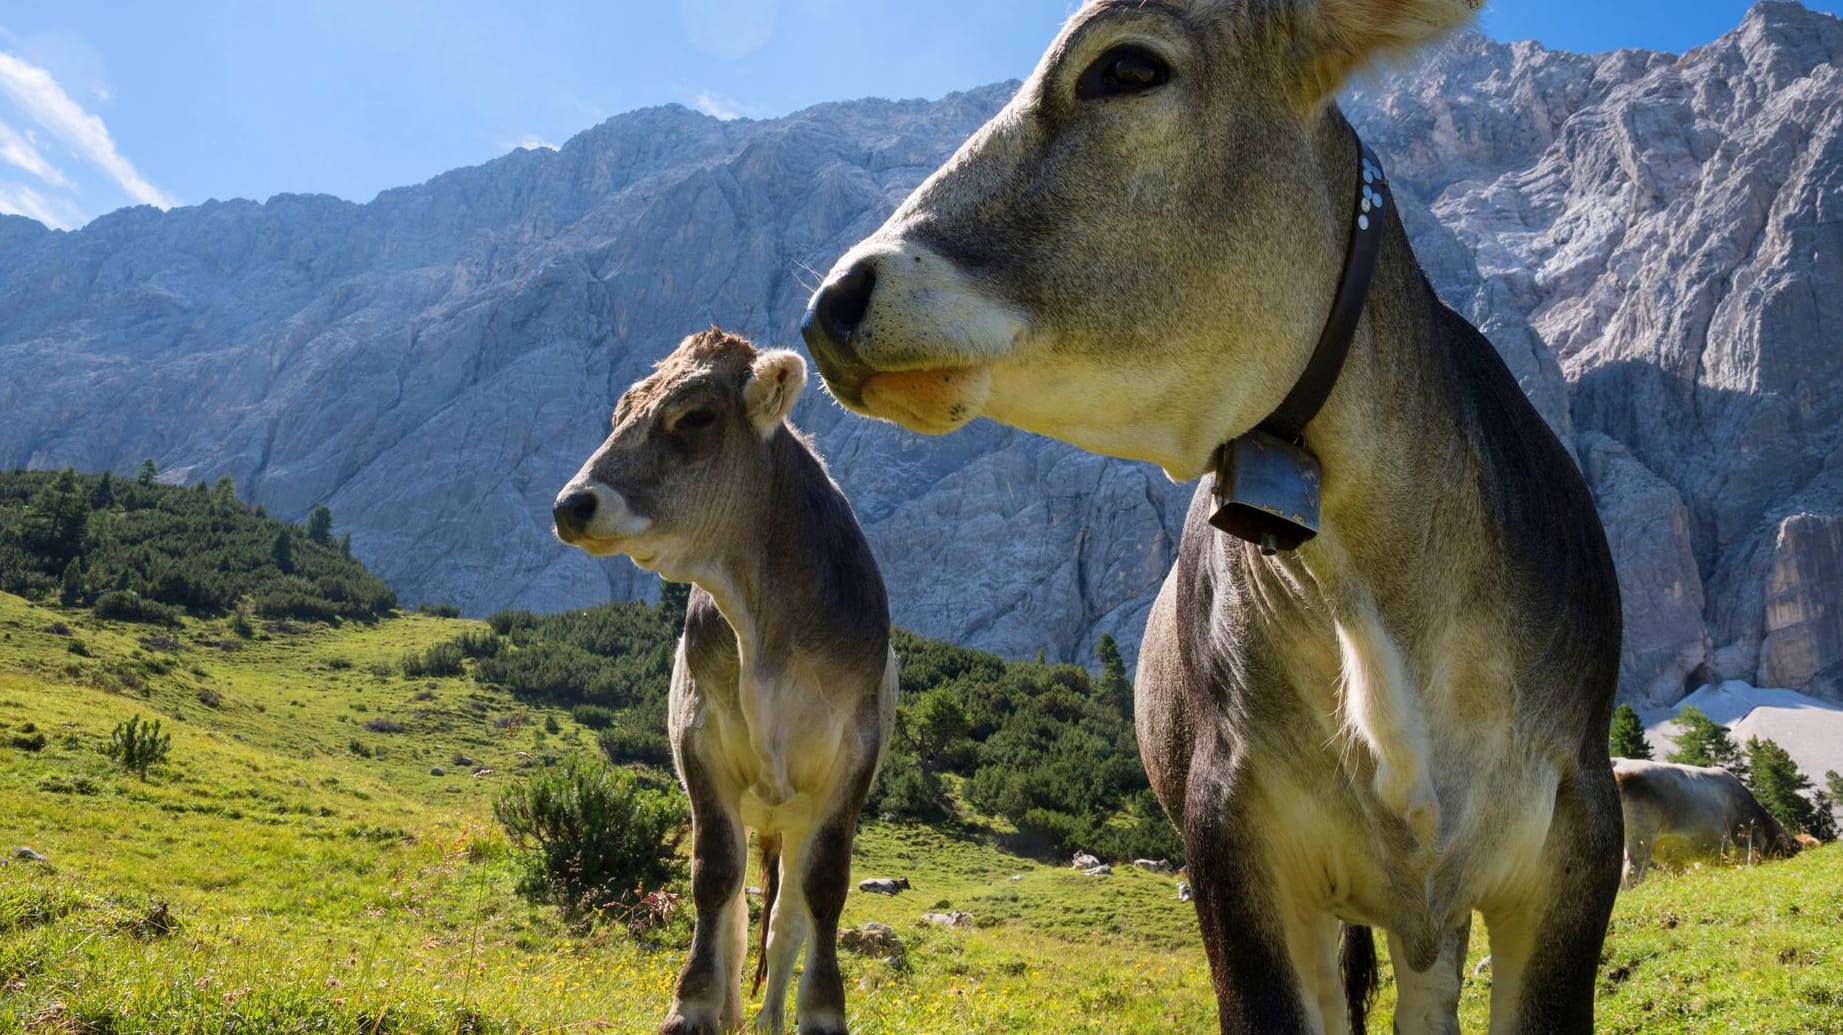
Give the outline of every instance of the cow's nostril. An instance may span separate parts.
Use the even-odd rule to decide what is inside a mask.
[[[571,494],[558,502],[553,511],[554,520],[560,529],[579,531],[585,528],[594,518],[598,503],[595,495],[587,490]]]
[[[855,264],[839,279],[824,288],[814,302],[811,317],[816,319],[826,334],[839,344],[848,342],[861,324],[867,311],[877,280],[875,267],[870,260],[862,260]]]

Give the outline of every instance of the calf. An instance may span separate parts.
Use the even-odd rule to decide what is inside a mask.
[[[741,338],[714,329],[690,337],[618,400],[611,434],[559,495],[554,517],[560,539],[599,557],[620,553],[667,579],[694,583],[672,673],[668,724],[677,770],[692,804],[692,891],[697,914],[693,940],[662,1034],[711,1035],[740,1027],[747,918],[744,890],[748,828],[759,836],[765,887],[762,954],[755,981],[768,984],[755,1029],[782,1032],[787,984],[803,941],[808,946],[795,1010],[801,1033],[844,1033],[843,986],[836,959],[837,925],[846,894],[856,821],[888,737],[897,697],[897,662],[889,641],[888,604],[880,574],[850,507],[816,455],[785,421],[806,380],[805,362],[793,351],[760,351]]]
[[[1771,858],[1790,857],[1801,847],[1774,819],[1735,775],[1724,769],[1620,758],[1613,760],[1614,777],[1619,789],[1625,834],[1624,887],[1641,883],[1653,859],[1717,858],[1733,846]]]

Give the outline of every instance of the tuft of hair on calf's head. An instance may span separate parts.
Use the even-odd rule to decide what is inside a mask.
[[[757,346],[746,338],[713,325],[706,330],[685,336],[674,350],[654,364],[655,371],[662,371],[670,367],[683,364],[716,365],[738,362],[745,366],[754,359],[758,351]]]
[[[1285,12],[1300,64],[1302,101],[1313,106],[1331,97],[1351,76],[1373,63],[1405,60],[1415,52],[1471,21],[1484,0],[1278,0],[1277,6]]]

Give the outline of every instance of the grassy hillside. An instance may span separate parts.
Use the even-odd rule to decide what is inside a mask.
[[[50,859],[0,865],[0,1031],[445,1032],[594,1030],[649,1031],[663,1012],[682,949],[682,924],[656,944],[638,944],[612,926],[575,930],[515,893],[518,869],[489,814],[493,795],[547,755],[594,745],[594,734],[562,709],[531,704],[465,676],[405,679],[400,660],[483,624],[415,615],[368,624],[271,628],[246,641],[229,632],[233,618],[189,619],[176,631],[117,623],[0,594],[0,848],[27,844]],[[846,923],[889,922],[908,947],[900,963],[846,955],[855,1031],[877,1033],[1213,1030],[1213,1007],[1190,907],[1174,901],[1172,880],[1131,871],[1090,879],[922,825],[870,823],[855,862],[857,876],[909,876],[915,889],[898,899],[852,894]],[[1832,845],[1785,864],[1657,879],[1622,899],[1602,974],[1601,1029],[1614,1032],[1843,1031],[1843,851]],[[172,757],[144,782],[123,773],[101,752],[112,726],[134,714],[160,717],[173,736]],[[1490,971],[1467,981],[1466,1025],[1482,1030]],[[974,929],[923,928],[919,914],[940,907],[972,913]],[[1388,992],[1374,1028],[1387,1030]]]

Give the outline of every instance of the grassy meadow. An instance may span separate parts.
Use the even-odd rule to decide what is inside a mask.
[[[399,660],[481,624],[418,614],[335,626],[266,622],[253,640],[233,635],[229,620],[187,620],[177,629],[116,623],[0,593],[0,903],[0,1032],[648,1032],[663,1014],[683,948],[684,923],[639,941],[614,924],[578,929],[517,894],[518,859],[490,816],[494,795],[550,756],[595,748],[595,736],[560,709],[537,708],[465,676],[405,679]],[[906,945],[897,962],[845,954],[853,1029],[864,1034],[1214,1031],[1213,1001],[1190,906],[1175,901],[1173,880],[1126,869],[1098,879],[1010,855],[981,839],[919,825],[869,823],[860,838],[855,876],[908,876],[914,888],[897,899],[852,893],[845,923],[887,922]],[[1843,1032],[1843,850],[1833,844],[1781,865],[1662,875],[1621,899],[1601,973],[1601,1030],[1616,1032]],[[163,720],[172,755],[140,781],[104,755],[113,726],[135,714]],[[1487,968],[1466,983],[1464,1024],[1482,1031],[1491,974]],[[921,913],[951,908],[973,914],[972,929],[923,927]],[[1388,986],[1371,1029],[1388,1030]],[[13,857],[22,844],[46,855],[46,863]],[[1486,953],[1476,931],[1473,964]]]

